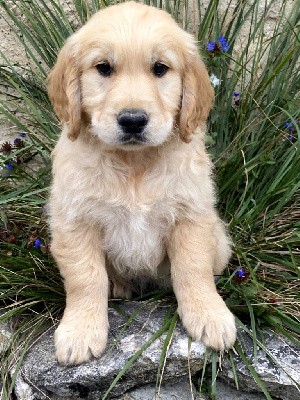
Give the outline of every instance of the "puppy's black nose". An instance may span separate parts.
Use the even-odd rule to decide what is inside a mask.
[[[117,121],[123,132],[127,134],[141,134],[148,122],[148,117],[145,111],[144,111],[140,109],[125,109],[120,112],[117,117]]]

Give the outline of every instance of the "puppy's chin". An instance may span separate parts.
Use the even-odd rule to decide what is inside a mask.
[[[125,151],[138,151],[142,149],[144,149],[148,147],[153,147],[153,145],[145,144],[147,143],[129,142],[131,143],[121,144],[123,143],[117,144],[115,146],[116,148],[121,149]]]
[[[146,131],[145,133],[139,136],[133,136],[125,135],[118,130],[113,130],[109,131],[101,128],[101,127],[92,125],[92,131],[93,135],[98,137],[101,142],[106,146],[111,149],[121,149],[125,151],[136,151],[150,147],[159,147],[164,143],[169,140],[172,135],[172,124],[169,125],[152,134]]]
[[[153,143],[146,141],[138,141],[132,140],[124,142],[123,140],[108,143],[104,141],[99,137],[102,142],[103,143],[108,147],[111,149],[117,149],[127,151],[139,151],[148,148],[156,147],[162,144],[164,142],[160,143]]]

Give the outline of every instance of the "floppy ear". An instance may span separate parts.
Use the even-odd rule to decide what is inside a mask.
[[[80,133],[81,123],[80,89],[79,74],[78,67],[75,55],[74,47],[70,41],[67,41],[63,48],[60,51],[55,65],[47,78],[48,86],[48,94],[56,113],[61,121],[67,123],[69,129],[68,134],[68,138],[73,141],[75,141]]]
[[[197,52],[194,53],[194,54],[186,64],[184,72],[183,83],[182,103],[181,108],[179,124],[180,128],[180,136],[183,141],[187,143],[191,141],[190,135],[195,132],[196,128],[205,122],[212,107],[214,96],[214,91],[210,81],[208,73],[205,66]]]

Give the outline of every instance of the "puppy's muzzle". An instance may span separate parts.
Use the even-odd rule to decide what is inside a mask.
[[[125,109],[120,112],[117,117],[117,121],[124,135],[123,135],[121,139],[124,144],[128,143],[132,144],[134,143],[145,142],[146,140],[144,133],[149,119],[147,114],[144,110],[138,109]]]

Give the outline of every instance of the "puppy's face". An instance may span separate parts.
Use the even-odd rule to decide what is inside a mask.
[[[58,115],[69,127],[69,138],[74,141],[80,133],[83,120],[87,121],[93,134],[99,137],[101,141],[110,146],[131,150],[146,146],[157,146],[163,143],[174,130],[175,123],[179,127],[178,131],[183,141],[189,141],[189,135],[206,118],[212,103],[213,93],[206,70],[198,55],[197,49],[191,36],[179,28],[167,13],[136,3],[125,4],[108,8],[94,15],[88,23],[69,39],[59,55],[57,63],[49,77],[49,94]]]
[[[150,26],[146,26],[147,22],[139,20],[131,26],[123,19],[119,25],[114,22],[104,30],[102,25],[101,31],[95,35],[94,27],[90,25],[86,26],[85,32],[86,40],[81,40],[84,49],[92,49],[84,52],[81,57],[81,101],[82,109],[90,118],[92,131],[104,142],[111,145],[129,148],[148,145],[153,146],[161,144],[172,131],[174,122],[181,106],[182,80],[179,56],[171,44],[166,45],[165,40],[159,40],[164,35],[159,29],[154,29],[155,35],[149,35]]]

